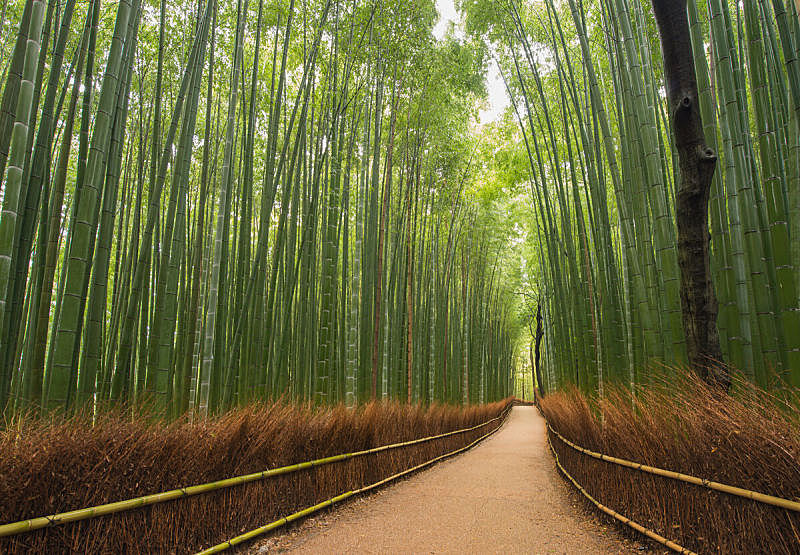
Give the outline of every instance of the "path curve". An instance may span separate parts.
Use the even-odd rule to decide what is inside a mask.
[[[269,539],[254,547],[251,552],[344,553],[630,553],[637,550],[635,546],[585,512],[557,473],[545,440],[544,421],[534,407],[517,406],[513,408],[503,428],[484,442],[469,451],[375,494],[348,504],[330,514],[321,516],[282,537]]]

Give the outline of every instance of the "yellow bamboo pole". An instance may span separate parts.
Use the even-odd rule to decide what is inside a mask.
[[[686,555],[697,555],[696,553],[670,540],[626,517],[602,504],[592,497],[566,470],[560,463],[558,455],[551,444],[549,436],[547,438],[548,444],[554,456],[556,464],[563,473],[584,496],[602,511],[623,523],[676,552]]]
[[[247,532],[200,552],[204,555],[219,553],[258,536],[273,530],[295,520],[302,518],[354,495],[355,491],[349,491],[340,495],[299,511],[263,526]]]
[[[591,451],[575,444],[565,438],[547,423],[547,428],[565,444],[577,451],[594,458],[622,466],[692,484],[774,506],[789,510],[800,512],[800,502],[793,501],[762,493],[720,483],[677,472],[662,469]]]
[[[44,528],[126,511],[181,498],[206,493],[255,481],[295,472],[306,469],[392,449],[408,446],[472,431],[505,417],[507,409],[503,414],[478,425],[437,435],[350,453],[342,454],[221,480],[138,497],[126,500],[49,515],[0,525],[0,537],[9,536],[33,531]]]
[[[478,438],[466,446],[440,456],[359,489],[349,491],[315,505],[306,508],[265,525],[247,532],[202,551],[196,555],[209,555],[221,552],[294,521],[309,515],[355,495],[361,494],[424,468],[444,459],[453,456],[469,449],[498,431],[502,426],[502,422],[491,431]],[[503,418],[508,414],[507,408],[501,416],[486,422],[488,423]],[[376,448],[382,450],[385,448]]]

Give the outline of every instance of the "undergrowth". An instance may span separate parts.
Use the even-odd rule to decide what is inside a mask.
[[[800,502],[800,415],[796,399],[780,399],[737,378],[730,394],[711,387],[692,374],[679,374],[657,380],[633,392],[623,387],[607,388],[603,399],[590,399],[575,390],[549,395],[541,401],[541,410],[552,427],[567,439],[590,450]],[[691,550],[701,553],[800,553],[800,514],[694,485],[601,461],[577,452],[550,433],[550,439],[564,467],[597,501]]]
[[[476,425],[500,415],[510,401],[488,405],[464,408],[437,405],[426,408],[395,403],[374,403],[352,410],[340,407],[322,409],[281,403],[248,407],[192,424],[184,420],[167,425],[110,414],[103,415],[93,424],[80,416],[63,422],[25,419],[0,432],[0,524],[87,507],[325,457],[438,434]],[[387,451],[123,513],[0,539],[0,553],[30,552],[183,553],[212,545],[344,492],[374,482],[468,444],[490,430],[490,426],[405,448]]]

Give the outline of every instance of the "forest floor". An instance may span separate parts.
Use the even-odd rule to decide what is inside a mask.
[[[408,479],[303,522],[284,533],[261,541],[250,548],[249,553],[520,553],[661,553],[621,534],[615,526],[600,520],[578,493],[559,475],[545,438],[544,421],[534,407],[516,406],[503,428],[484,442],[464,454],[443,462]]]

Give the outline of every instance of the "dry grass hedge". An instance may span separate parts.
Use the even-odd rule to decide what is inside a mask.
[[[551,395],[542,400],[541,409],[553,428],[569,440],[590,450],[800,502],[800,416],[796,396],[788,395],[782,400],[737,379],[732,395],[713,389],[691,374],[680,374],[654,382],[632,394],[624,388],[612,388],[602,400],[590,400],[576,391]],[[565,468],[597,501],[698,553],[800,553],[800,514],[686,483],[637,471],[583,455],[550,434],[552,444]]]
[[[510,401],[479,407],[459,408],[446,406],[418,407],[392,403],[373,403],[352,411],[341,407],[322,409],[279,403],[240,409],[198,424],[181,421],[168,425],[104,414],[94,425],[82,417],[59,423],[26,419],[0,432],[0,524],[126,499],[334,455],[437,434],[476,425],[501,414]],[[162,504],[0,539],[0,553],[38,552],[127,553],[163,553],[192,552],[267,523],[299,509],[368,484],[468,444],[492,428],[483,426],[475,431],[332,464]]]

